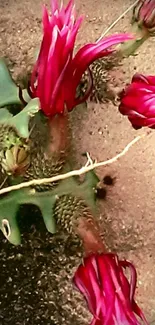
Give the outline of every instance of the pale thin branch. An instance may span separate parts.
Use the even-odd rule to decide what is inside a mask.
[[[123,151],[118,154],[114,157],[105,161],[99,162],[97,163],[96,161],[94,164],[89,155],[88,156],[89,165],[88,166],[86,165],[81,168],[80,169],[71,171],[64,174],[62,174],[52,177],[49,178],[35,179],[15,185],[4,188],[0,190],[0,195],[13,191],[32,186],[45,184],[50,183],[69,178],[73,176],[79,176],[88,172],[96,168],[103,166],[109,165],[115,162],[120,158],[125,155],[132,146],[138,141],[146,135],[146,134],[141,135],[143,136],[138,136],[129,143],[123,150]]]
[[[0,185],[0,189],[3,187],[8,178],[8,176],[6,176],[3,181]]]
[[[133,7],[137,4],[139,0],[136,0],[133,4],[124,11],[112,24],[103,32],[97,41],[100,41],[113,27],[119,22],[121,18],[125,16]]]

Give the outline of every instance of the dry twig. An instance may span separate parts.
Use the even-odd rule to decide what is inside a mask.
[[[136,0],[133,4],[124,11],[112,24],[103,32],[97,41],[100,41],[113,27],[119,22],[121,18],[125,16],[133,7],[137,4],[139,0]]]
[[[32,181],[23,182],[19,184],[7,187],[0,190],[0,195],[13,191],[32,186],[50,183],[54,182],[68,178],[75,176],[79,176],[88,172],[96,168],[103,166],[109,165],[115,162],[120,158],[125,155],[130,148],[138,141],[146,135],[146,134],[141,135],[143,136],[138,136],[129,143],[123,150],[123,151],[118,154],[114,157],[105,161],[99,162],[93,162],[90,157],[89,154],[87,154],[88,162],[85,166],[81,167],[80,169],[71,171],[64,174],[62,174],[52,177],[48,178],[36,179],[30,180]]]

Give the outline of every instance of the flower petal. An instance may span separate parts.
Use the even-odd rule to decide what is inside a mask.
[[[155,127],[155,76],[146,76],[138,74],[136,74],[132,79],[132,83],[128,86],[126,88],[124,92],[122,93],[121,98],[121,102],[119,107],[119,111],[124,115],[127,115],[134,128],[137,129],[143,126],[147,126],[153,128]]]
[[[90,325],[140,325],[140,324],[135,315],[136,314],[143,320],[145,325],[149,325],[148,324],[145,317],[137,305],[134,300],[135,285],[136,277],[136,272],[132,264],[126,261],[119,261],[117,255],[111,254],[98,254],[87,257],[84,261],[84,264],[79,266],[74,276],[73,280],[75,284],[79,289],[86,299],[88,303],[88,306],[94,317]],[[129,267],[131,271],[132,280],[130,285],[127,278],[123,272],[123,268],[127,268],[125,267]]]
[[[77,105],[87,99],[92,88],[92,78],[90,74],[90,83],[87,90],[82,98],[76,98],[76,91],[81,79],[83,74],[87,69],[89,72],[89,65],[95,60],[113,52],[112,46],[133,38],[129,35],[123,34],[114,35],[101,40],[93,44],[87,44],[80,49],[73,58],[73,55],[76,37],[82,21],[83,17],[76,18],[75,11],[74,0],[69,0],[68,4],[65,7],[62,2],[60,6],[58,0],[52,0],[51,4],[52,10],[51,16],[49,15],[46,6],[43,7],[43,37],[38,58],[33,70],[30,83],[30,92],[33,98],[37,96],[40,100],[40,107],[46,116],[63,113],[66,106],[69,112]]]

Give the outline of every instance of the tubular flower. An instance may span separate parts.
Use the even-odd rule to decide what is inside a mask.
[[[132,125],[135,129],[138,129],[144,126],[147,126],[151,128],[155,128],[155,76],[146,76],[139,74],[135,74],[130,85],[126,87],[126,89],[122,92],[121,97],[121,103],[119,107],[119,111],[124,115],[127,115]]]
[[[133,265],[126,261],[119,261],[117,255],[111,254],[103,254],[99,255],[97,254],[86,258],[83,265],[80,265],[74,276],[73,281],[85,298],[87,302],[90,311],[94,317],[90,325],[140,325],[140,324],[135,315],[136,313],[145,324],[148,325],[144,315],[134,300],[134,296],[136,284],[136,277],[137,279],[136,271]],[[131,274],[131,279],[130,284],[122,269],[129,267]]]
[[[66,106],[68,111],[72,110],[74,107],[87,99],[92,89],[92,79],[89,66],[93,61],[101,57],[103,57],[113,52],[111,47],[119,43],[123,42],[132,38],[132,37],[126,34],[119,34],[110,36],[95,43],[84,45],[75,55],[73,54],[76,37],[82,21],[82,17],[76,18],[74,7],[74,0],[70,0],[65,8],[62,4],[59,8],[58,0],[52,0],[52,11],[50,16],[44,6],[43,17],[43,38],[38,58],[33,70],[30,82],[30,92],[32,97],[39,97],[41,108],[46,116],[52,116],[58,113],[63,113]],[[83,73],[88,70],[90,79],[88,84],[88,88],[83,98],[76,96],[77,88],[81,80]]]
[[[155,1],[153,0],[139,0],[137,4],[135,6],[133,10],[133,19],[132,17],[133,22],[137,22],[140,28],[143,28],[147,30],[150,34],[155,33]]]

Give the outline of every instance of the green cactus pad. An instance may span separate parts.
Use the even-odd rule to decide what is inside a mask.
[[[21,104],[21,102],[19,98],[19,89],[12,79],[8,69],[6,65],[5,60],[2,58],[0,58],[0,107],[9,106],[7,105],[16,104]]]
[[[0,126],[3,125],[9,126],[13,128],[17,131],[19,136],[24,138],[28,138],[29,134],[29,130],[28,125],[29,127],[29,121],[31,117],[39,111],[39,99],[37,98],[33,99],[31,99],[29,103],[25,106],[26,107],[19,112],[19,113],[14,116],[5,108],[2,108],[0,111]]]
[[[43,192],[37,192],[33,189],[28,188],[10,192],[1,198],[0,203],[0,228],[6,237],[11,243],[16,245],[20,243],[20,231],[16,219],[16,215],[20,205],[24,205],[31,204],[36,205],[40,210],[46,226],[47,230],[52,233],[56,233],[55,213],[55,209],[56,203],[62,196],[66,195],[70,195],[81,198],[94,214],[96,211],[95,199],[96,197],[95,192],[96,186],[99,180],[95,173],[92,171],[87,173],[83,182],[81,184],[75,177],[66,179],[60,182],[58,186],[51,191]]]

